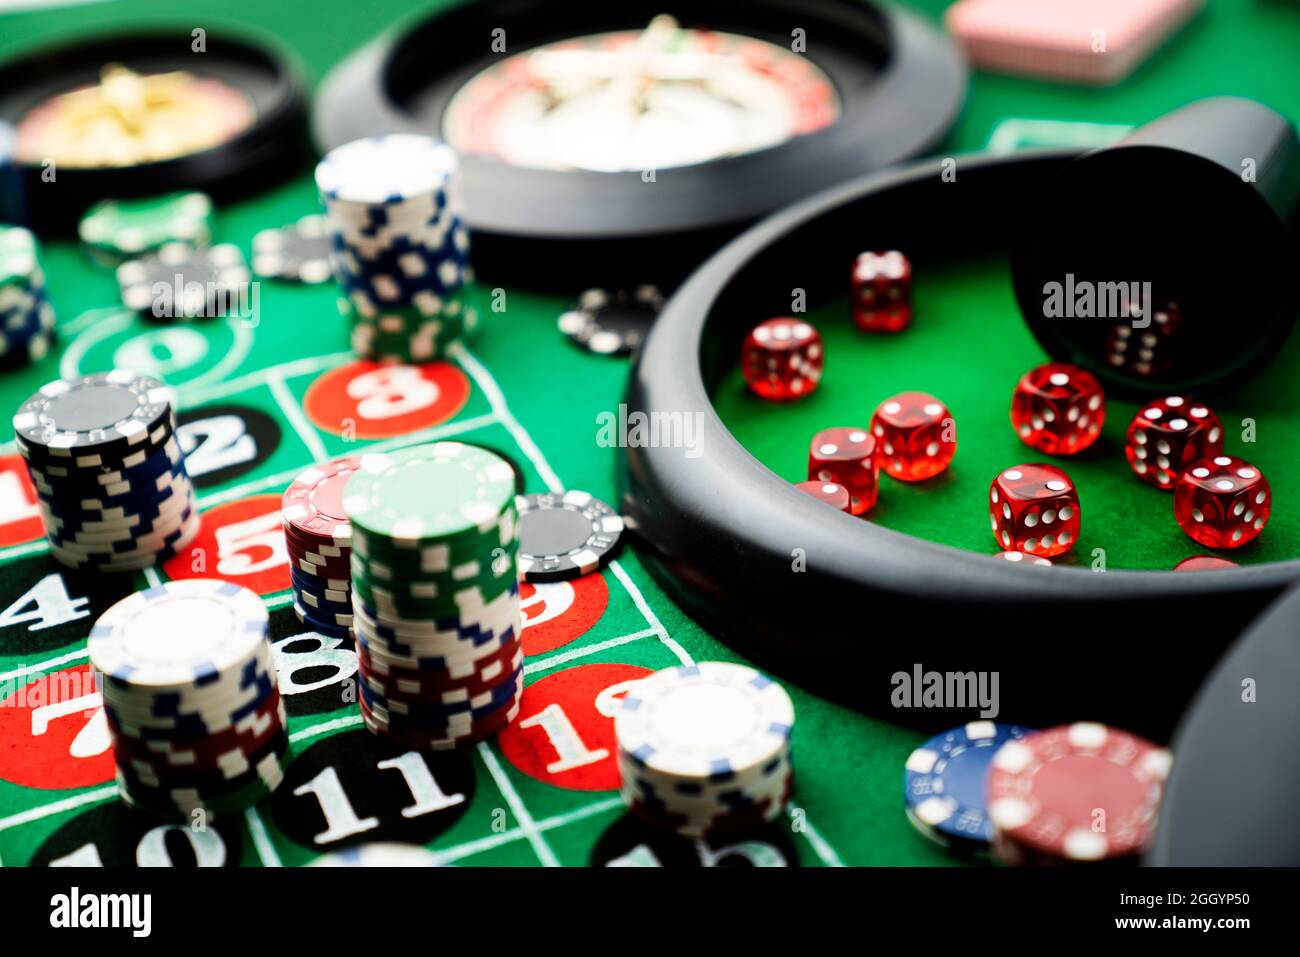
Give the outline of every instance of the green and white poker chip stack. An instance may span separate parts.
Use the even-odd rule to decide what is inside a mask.
[[[168,243],[178,242],[197,247],[209,245],[212,236],[214,207],[211,199],[202,192],[178,192],[161,196],[132,200],[105,200],[91,207],[79,222],[79,236],[89,256],[101,265],[116,266],[125,261],[157,250]]]
[[[439,442],[387,454],[364,455],[344,491],[343,505],[352,526],[352,602],[361,680],[359,702],[367,728],[412,746],[447,749],[477,742],[504,728],[517,714],[523,686],[514,471],[508,462],[487,450],[454,442]]]
[[[44,275],[39,262],[39,253],[36,239],[30,231],[21,227],[0,225],[0,364],[11,365],[41,360],[48,352],[54,336],[54,312],[46,297]]]

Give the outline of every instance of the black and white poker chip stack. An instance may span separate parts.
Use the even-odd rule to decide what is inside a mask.
[[[464,286],[470,280],[468,231],[460,216],[457,192],[458,160],[451,148],[431,138],[412,134],[395,134],[354,141],[330,151],[317,167],[316,178],[331,239],[334,272],[341,289],[340,310],[350,322],[353,350],[361,357],[393,362],[427,362],[445,355],[449,346],[466,338],[474,330],[478,315],[464,301]]]
[[[52,554],[67,567],[105,571],[135,571],[172,556],[195,540],[201,520],[175,429],[174,393],[159,381],[124,369],[48,383],[21,405],[13,420],[16,443],[31,475]]]

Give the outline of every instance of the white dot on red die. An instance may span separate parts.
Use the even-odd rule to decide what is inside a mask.
[[[1219,456],[1214,459],[1214,464],[1221,466],[1227,466],[1231,464],[1232,460],[1226,456]]]
[[[1163,416],[1163,411],[1157,407],[1151,407],[1144,413],[1144,417],[1148,419],[1148,420],[1157,421]]]
[[[1215,487],[1224,491],[1229,491],[1234,488],[1234,484],[1231,480],[1225,479],[1221,479],[1215,482]]]
[[[1266,501],[1267,496],[1266,492],[1261,490],[1257,495],[1255,499],[1256,504],[1262,504]]]
[[[1203,467],[1198,467],[1191,470],[1192,475],[1197,478],[1205,478],[1210,474],[1209,469],[1202,466]]]
[[[1057,386],[1063,386],[1068,385],[1070,380],[1068,374],[1061,372],[1057,372],[1052,374],[1049,378],[1050,384]]]
[[[1012,480],[1017,480],[1023,477],[1023,473],[1017,469],[1010,469],[1003,473],[1005,478]]]
[[[932,417],[938,415],[942,412],[943,408],[939,403],[927,403],[923,408],[923,410],[927,415]]]
[[[1074,513],[1072,507],[1067,505],[1062,507],[1058,512],[1061,521],[1066,522],[1070,520]]]
[[[1046,481],[1045,486],[1048,490],[1055,491],[1063,491],[1068,487],[1064,481],[1055,479]]]
[[[1255,478],[1258,474],[1254,469],[1247,467],[1242,467],[1237,470],[1237,474],[1242,478],[1248,480]]]
[[[839,450],[839,447],[833,443],[825,443],[819,447],[819,452],[821,455],[828,456],[836,454]]]
[[[850,433],[849,437],[852,442],[857,443],[864,441],[867,437],[867,433],[863,431],[855,431]]]
[[[901,404],[895,401],[889,401],[884,405],[883,410],[888,414],[897,414],[901,409]]]
[[[1182,418],[1176,418],[1171,420],[1168,424],[1170,428],[1176,431],[1181,431],[1189,427],[1189,424],[1187,420]]]
[[[1181,407],[1185,400],[1180,396],[1170,396],[1165,399],[1165,403],[1171,407]]]

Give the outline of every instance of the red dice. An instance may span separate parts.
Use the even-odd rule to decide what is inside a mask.
[[[851,498],[847,488],[834,482],[828,482],[817,480],[795,483],[796,488],[839,511],[851,512]]]
[[[822,375],[824,360],[822,339],[816,329],[805,321],[790,317],[768,319],[751,330],[743,345],[741,361],[743,379],[749,388],[762,398],[774,401],[787,401],[800,398],[814,391]]]
[[[953,458],[956,448],[956,426],[945,404],[933,396],[922,392],[906,392],[886,400],[876,409],[871,422],[871,431],[877,442],[877,453],[882,468],[895,479],[907,482],[921,481],[930,478],[946,469]]]
[[[852,274],[852,307],[854,322],[860,330],[871,332],[896,333],[906,328],[912,320],[911,263],[901,252],[895,250],[882,252],[863,252],[856,258]]]
[[[1065,553],[1077,542],[1081,521],[1078,495],[1067,474],[1055,466],[1043,464],[1027,464],[1006,469],[993,480],[990,489],[990,516],[994,538],[1003,549],[1022,552],[1035,557],[1049,557]]]
[[[1163,373],[1174,363],[1178,329],[1182,320],[1180,308],[1174,303],[1167,303],[1152,311],[1151,322],[1146,328],[1138,329],[1128,325],[1117,325],[1109,331],[1106,342],[1107,360],[1111,364],[1145,379]]]
[[[850,494],[850,513],[861,516],[874,506],[878,497],[878,481],[877,442],[867,430],[852,428],[830,428],[815,434],[810,446],[808,472],[808,479],[823,482],[832,482],[845,487]]]
[[[1035,368],[1023,375],[1012,394],[1011,419],[1018,436],[1028,446],[1049,455],[1074,455],[1089,447],[1100,435],[1105,416],[1105,397],[1100,384],[1090,372],[1066,363],[1050,363]]]
[[[1002,551],[997,553],[994,557],[999,558],[1009,563],[1027,566],[1052,566],[1052,562],[1047,558],[1032,556],[1022,552],[1016,551]]]
[[[1131,468],[1140,479],[1158,488],[1172,490],[1176,481],[1185,468],[1198,460],[1219,455],[1223,447],[1223,430],[1219,419],[1209,407],[1181,396],[1171,396],[1149,403],[1139,411],[1128,428],[1125,445],[1125,453]]]
[[[1198,555],[1181,560],[1172,570],[1178,572],[1215,571],[1239,567],[1235,562],[1214,556]]]
[[[1263,529],[1270,514],[1271,494],[1269,484],[1258,468],[1240,459],[1226,454],[1196,461],[1182,473],[1175,486],[1174,511],[1176,520],[1185,533],[1200,544],[1213,548],[1237,548],[1254,539]]]

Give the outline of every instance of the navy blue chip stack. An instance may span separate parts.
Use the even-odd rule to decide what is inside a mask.
[[[41,359],[47,354],[54,334],[54,314],[46,296],[43,272],[39,264],[37,243],[32,233],[23,227],[0,226],[0,363],[20,364]]]
[[[445,355],[448,347],[471,334],[478,316],[463,300],[464,285],[470,280],[468,231],[460,217],[456,187],[458,159],[450,147],[426,136],[395,134],[355,141],[332,150],[317,166],[316,177],[331,239],[334,272],[341,289],[340,310],[350,320],[352,348],[360,357],[392,362],[428,362]]]
[[[272,648],[267,638],[268,614],[260,598],[248,589],[220,580],[188,579],[137,592],[110,607],[93,626],[87,644],[113,742],[117,784],[122,799],[132,807],[193,826],[204,820],[235,817],[271,793],[281,782],[289,751],[285,709],[280,696]]]
[[[201,519],[175,430],[174,393],[157,380],[126,370],[113,371],[48,383],[21,405],[13,420],[17,446],[27,465],[53,556],[67,567],[105,571],[134,571],[173,556],[196,538]]]

